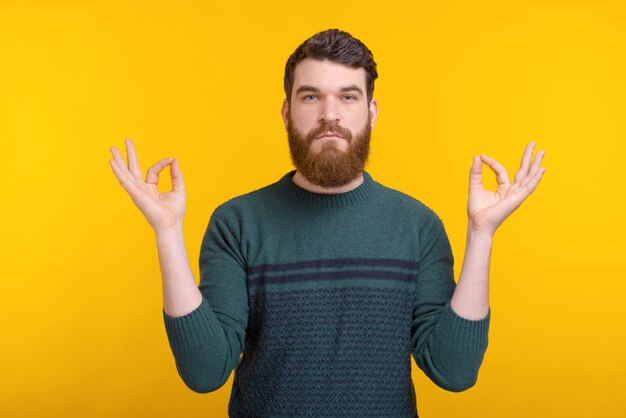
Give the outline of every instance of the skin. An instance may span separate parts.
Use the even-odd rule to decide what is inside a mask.
[[[494,159],[485,155],[475,156],[470,170],[468,203],[467,207],[468,221],[465,256],[458,283],[451,301],[451,307],[458,315],[468,319],[476,320],[485,318],[489,310],[488,295],[488,277],[493,236],[500,225],[536,188],[546,169],[540,167],[545,151],[539,151],[533,161],[534,142],[528,142],[521,163],[513,183],[510,183],[506,169]],[[348,129],[354,134],[367,121],[367,111],[372,115],[372,129],[378,113],[378,103],[373,99],[368,106],[366,95],[353,91],[342,91],[343,87],[355,85],[365,92],[365,71],[361,68],[356,69],[336,63],[306,58],[296,66],[290,104],[285,98],[281,111],[286,130],[288,125],[287,113],[290,109],[292,120],[299,131],[309,133],[328,121],[334,121],[340,126]],[[363,181],[362,175],[346,185],[335,188],[323,188],[310,182],[296,171],[293,177],[294,183],[307,190],[319,193],[343,193],[358,187]],[[482,185],[482,167],[485,163],[496,175],[498,186],[495,192],[487,190]],[[311,151],[319,152],[325,142],[333,142],[338,149],[345,151],[348,142],[340,138],[322,138],[311,143]],[[304,91],[298,91],[302,86],[313,87]],[[347,100],[346,95],[354,96]]]
[[[489,268],[493,236],[502,223],[534,192],[546,170],[541,164],[545,152],[539,150],[533,159],[534,142],[529,142],[524,151],[519,168],[511,184],[505,167],[488,155],[474,156],[470,170],[467,208],[468,226],[464,261],[456,288],[451,301],[451,307],[458,315],[469,320],[484,319],[489,312],[488,293]],[[155,231],[163,282],[164,311],[172,317],[183,316],[196,309],[202,301],[202,296],[193,277],[186,252],[182,230],[186,196],[184,181],[178,160],[171,157],[160,160],[149,168],[144,181],[133,142],[126,138],[127,165],[117,147],[109,148],[114,158],[109,162],[117,179],[146,218]],[[306,134],[328,121],[334,121],[338,126],[350,130],[354,137],[367,120],[367,112],[371,115],[372,128],[379,112],[376,100],[367,103],[365,92],[365,73],[362,68],[356,69],[327,61],[319,61],[306,58],[296,66],[294,84],[290,105],[285,99],[281,111],[286,128],[288,121],[286,112],[290,109],[292,119],[298,130]],[[323,188],[309,182],[296,172],[292,181],[302,188],[319,193],[343,193],[358,187],[363,181],[362,175],[344,186],[333,188]],[[337,137],[314,140],[310,150],[317,152],[329,142],[344,152],[347,146],[345,139]],[[487,190],[482,186],[483,163],[495,173],[498,186],[496,191]],[[164,193],[158,191],[158,175],[169,164],[172,190]],[[313,87],[316,91],[296,92],[302,86]],[[342,91],[342,87],[357,86],[361,91]]]
[[[290,110],[292,120],[298,130],[306,134],[318,128],[325,123],[334,123],[342,129],[349,129],[354,139],[367,121],[367,111],[371,116],[371,125],[373,129],[378,113],[378,105],[375,99],[367,103],[365,70],[361,68],[356,69],[326,60],[322,61],[309,58],[305,58],[296,66],[294,74],[294,83],[290,98],[291,104],[285,99],[280,110],[286,130],[288,125],[287,114]],[[297,170],[292,179],[297,185],[307,190],[318,193],[341,193],[349,191],[359,186],[363,181],[362,175],[344,186],[325,188],[309,182]],[[310,151],[318,153],[328,142],[343,152],[347,149],[348,144],[345,138],[335,137],[323,137],[312,142]],[[305,90],[300,92],[299,89],[311,87],[316,91]],[[341,90],[356,86],[359,90]]]
[[[493,237],[497,229],[507,217],[521,205],[536,188],[546,170],[541,164],[545,151],[538,151],[533,161],[533,150],[536,142],[529,142],[526,146],[520,166],[514,178],[514,182],[510,183],[506,169],[494,159],[486,155],[475,156],[469,174],[468,203],[467,207],[468,219],[468,227],[464,260],[458,283],[451,301],[451,307],[459,316],[472,320],[482,319],[487,316],[489,310],[488,291],[489,267]],[[498,186],[496,192],[485,189],[482,184],[482,167],[485,163],[496,175]]]

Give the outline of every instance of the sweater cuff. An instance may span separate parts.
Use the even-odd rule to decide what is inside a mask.
[[[174,354],[184,355],[185,353],[196,352],[209,346],[211,336],[223,331],[221,327],[209,305],[208,301],[203,297],[200,305],[194,310],[180,317],[172,317],[165,313],[163,308],[163,317],[170,346]]]
[[[457,352],[464,353],[474,353],[486,351],[488,340],[488,334],[491,312],[490,308],[485,318],[477,320],[465,319],[452,310],[449,300],[444,308],[434,331],[434,336],[451,349]]]

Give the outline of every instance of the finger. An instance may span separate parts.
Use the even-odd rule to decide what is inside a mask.
[[[520,184],[521,186],[525,186],[531,182],[534,178],[534,177],[541,168],[541,164],[545,153],[543,150],[538,152],[537,153],[534,160],[529,172],[528,176],[522,180]]]
[[[532,177],[530,175],[528,178],[528,182],[522,187],[525,191],[526,195],[526,197],[532,193],[533,193],[542,178],[544,173],[545,173],[546,169],[547,168],[543,167],[538,170]]]
[[[118,172],[122,175],[129,181],[133,180],[134,178],[131,173],[127,170],[126,164],[122,156],[120,151],[115,147],[110,147],[110,150],[114,158],[113,162],[116,166],[118,168]]]
[[[470,169],[469,178],[469,191],[478,190],[483,190],[482,177],[482,162],[479,156],[474,156],[472,165]]]
[[[169,157],[161,160],[156,163],[151,167],[148,170],[146,177],[146,183],[156,185],[158,184],[159,173],[171,162],[173,158]]]
[[[534,176],[540,168],[543,159],[545,155],[545,151],[541,150],[536,153],[532,166],[530,170],[529,176]]]
[[[491,170],[495,172],[496,176],[497,183],[500,185],[505,184],[509,184],[509,178],[505,168],[498,162],[494,159],[485,155],[481,156],[483,162],[490,166]]]
[[[120,168],[119,162],[115,160],[108,160],[118,181],[127,192],[131,194],[135,187],[136,187],[134,179],[127,170]]]
[[[178,159],[174,159],[171,166],[170,171],[171,180],[172,184],[172,189],[174,190],[185,191],[183,175],[180,167]]]
[[[127,138],[125,141],[127,151],[128,161],[128,167],[130,171],[138,180],[142,180],[143,176],[139,165],[137,156],[134,144],[130,138]]]
[[[112,146],[111,148],[110,146],[110,151],[116,161],[120,162],[121,164],[125,166],[126,164],[121,154],[121,153],[116,147]]]
[[[536,144],[533,140],[527,144],[524,152],[522,158],[520,166],[515,176],[514,181],[516,183],[520,183],[528,176],[529,172],[530,162],[531,164],[533,150]]]

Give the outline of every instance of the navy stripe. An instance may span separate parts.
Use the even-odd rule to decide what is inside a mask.
[[[321,259],[289,263],[271,264],[266,264],[250,267],[248,271],[250,275],[258,273],[272,272],[294,270],[309,268],[338,267],[345,266],[395,267],[409,269],[419,269],[419,262],[408,261],[399,259],[379,258],[341,258],[339,259]]]
[[[295,274],[268,277],[263,275],[248,281],[251,286],[263,284],[272,284],[279,283],[283,284],[314,280],[337,280],[359,278],[370,278],[392,280],[406,282],[410,282],[416,280],[417,275],[386,271],[357,270],[355,271],[319,272]]]

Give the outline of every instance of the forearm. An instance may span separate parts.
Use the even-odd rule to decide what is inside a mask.
[[[243,345],[247,315],[247,300],[241,301],[241,306],[231,302],[229,295],[239,300],[241,294],[232,288],[223,289],[218,286],[211,289],[212,295],[204,296],[194,279],[188,260],[181,226],[174,229],[157,232],[156,236],[163,281],[163,318],[170,346],[176,362],[177,371],[182,379],[189,388],[200,393],[206,393],[220,388],[226,381],[239,360]],[[229,283],[229,275],[219,270],[219,263],[205,263],[206,270],[210,270],[211,281],[214,285],[220,282]],[[216,244],[212,239],[203,240],[205,249]],[[219,300],[226,299],[226,306]],[[245,286],[242,291],[245,296]]]
[[[468,229],[465,253],[463,264],[459,279],[451,301],[451,306],[454,312],[460,316],[467,319],[476,320],[483,319],[487,314],[489,310],[488,291],[489,283],[489,269],[493,236],[491,233],[479,232],[474,230],[470,227]]]
[[[164,312],[172,317],[177,317],[185,315],[196,309],[200,304],[202,300],[202,295],[199,290],[192,273],[187,254],[183,236],[182,225],[175,228],[155,232],[160,266],[162,275]]]

